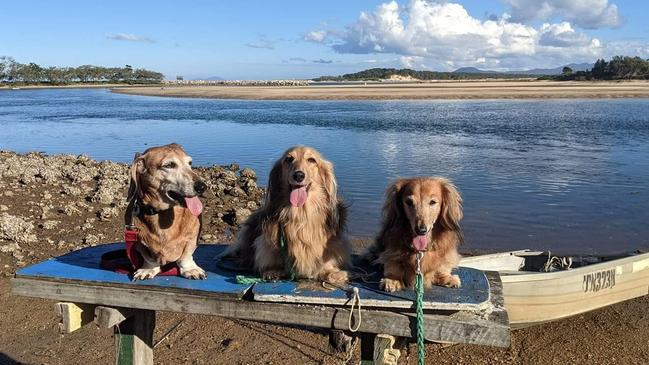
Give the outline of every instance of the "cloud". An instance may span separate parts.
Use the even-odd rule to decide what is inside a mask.
[[[588,46],[593,41],[589,37],[582,33],[576,32],[568,22],[563,22],[558,24],[543,24],[540,30],[539,45],[543,46],[560,47],[571,47],[580,46],[578,47]]]
[[[583,28],[592,29],[604,27],[616,27],[621,25],[622,21],[617,8],[616,4],[609,4],[608,0],[504,0],[510,7],[513,21],[524,22],[537,19],[546,20],[556,17],[569,21]]]
[[[154,40],[148,37],[140,36],[134,34],[128,33],[118,33],[116,34],[107,36],[108,39],[116,40],[121,41],[142,42],[152,43],[156,42]]]
[[[303,40],[316,43],[324,43],[326,40],[328,35],[327,31],[323,30],[315,30],[317,31],[312,31],[307,33],[303,36]]]
[[[271,50],[275,49],[275,42],[272,41],[264,37],[262,37],[257,40],[253,41],[252,41],[246,44],[246,46],[253,48],[262,49],[267,49]]]
[[[334,62],[333,60],[325,60],[321,58],[320,59],[312,60],[313,63],[326,64],[330,64]]]
[[[300,57],[292,57],[287,60],[290,62],[306,62],[308,61],[304,58]]]
[[[593,60],[601,51],[600,41],[573,29],[570,23],[544,24],[538,29],[532,26],[512,21],[506,14],[496,20],[482,20],[472,17],[462,5],[454,3],[436,3],[423,0],[413,0],[403,8],[395,1],[381,4],[372,12],[362,12],[357,21],[346,30],[332,46],[333,50],[340,53],[363,54],[383,53],[400,55],[402,64],[421,67],[449,69],[458,66],[479,64],[483,66],[506,68],[532,64],[547,65],[569,61]]]

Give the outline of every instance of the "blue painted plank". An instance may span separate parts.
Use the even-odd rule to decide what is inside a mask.
[[[328,304],[345,305],[350,304],[352,286],[358,287],[362,305],[366,307],[413,308],[415,293],[411,288],[399,292],[387,293],[379,288],[380,272],[375,272],[370,279],[365,277],[365,281],[357,281],[336,290],[327,290],[320,283],[306,282],[292,282],[258,283],[252,289],[254,300],[265,301],[293,303]],[[424,298],[424,308],[428,309],[451,310],[479,310],[489,305],[490,296],[488,280],[482,271],[470,268],[457,268],[454,273],[460,276],[462,287],[456,288],[434,287],[425,291]],[[372,268],[365,268],[365,272],[372,272]]]
[[[252,285],[237,284],[235,279],[236,273],[220,269],[216,265],[215,257],[225,250],[226,245],[199,245],[193,257],[198,265],[206,271],[208,276],[206,280],[191,280],[177,276],[158,276],[152,279],[134,282],[126,275],[104,269],[99,266],[102,254],[110,251],[124,248],[124,243],[114,243],[85,248],[18,270],[15,276],[27,278],[46,278],[52,280],[76,280],[82,282],[96,282],[104,284],[123,284],[135,287],[154,287],[155,289],[168,288],[183,289],[221,294],[230,297],[241,298]]]

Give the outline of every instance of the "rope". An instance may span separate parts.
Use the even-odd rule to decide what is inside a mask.
[[[418,363],[420,365],[425,365],[424,329],[423,299],[424,286],[423,285],[423,274],[421,270],[421,261],[423,257],[423,253],[418,251],[416,258],[417,267],[416,268],[416,280],[415,284],[416,298],[416,315],[417,341]]]
[[[285,269],[288,276],[288,281],[295,281],[296,276],[294,270],[288,251],[288,244],[287,244],[284,232],[283,227],[280,227],[280,231],[279,244],[285,263]]]
[[[361,306],[359,291],[358,287],[353,287],[352,291],[353,291],[352,303],[351,304],[350,313],[348,319],[348,328],[350,332],[355,332],[359,330],[362,321]],[[357,322],[355,327],[352,326],[352,323],[354,308],[357,303],[358,317]]]
[[[347,288],[325,281],[324,280],[321,284],[324,289],[330,290],[334,290],[338,289],[346,292],[352,296],[350,300],[351,305],[349,314],[348,319],[348,328],[350,332],[357,332],[360,328],[362,321],[362,311],[361,300],[358,287],[351,286],[351,289]],[[352,324],[354,311],[355,307],[357,311],[357,318],[355,327]]]

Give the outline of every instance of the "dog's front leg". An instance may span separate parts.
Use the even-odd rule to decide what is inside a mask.
[[[407,286],[404,282],[405,278],[405,272],[404,268],[400,265],[389,262],[386,262],[384,266],[384,278],[380,282],[380,288],[388,292],[394,292],[402,290]]]
[[[255,247],[255,268],[261,275],[264,280],[278,280],[284,278],[286,275],[286,270],[283,256],[281,251],[278,246],[266,242],[263,236],[259,236],[255,240],[253,244]]]
[[[181,257],[176,263],[180,271],[180,275],[188,279],[206,279],[207,276],[204,270],[196,264],[194,260],[192,255],[188,255],[185,257]]]
[[[432,276],[432,284],[435,285],[448,287],[453,288],[458,288],[462,285],[458,275],[453,275],[449,272],[445,272],[437,271]]]
[[[151,279],[155,277],[161,270],[160,266],[156,260],[145,250],[138,250],[144,260],[143,266],[134,272],[133,279],[134,281],[141,280]]]

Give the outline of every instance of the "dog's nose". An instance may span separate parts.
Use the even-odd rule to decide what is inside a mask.
[[[427,227],[423,226],[420,226],[416,228],[416,233],[419,235],[423,235],[427,234],[428,231]]]
[[[207,185],[204,182],[200,181],[196,181],[194,184],[194,189],[196,192],[196,193],[200,195],[201,194],[207,189]]]
[[[299,171],[299,170],[295,172],[294,171],[293,178],[297,183],[302,182],[305,178],[305,174],[303,171]]]

